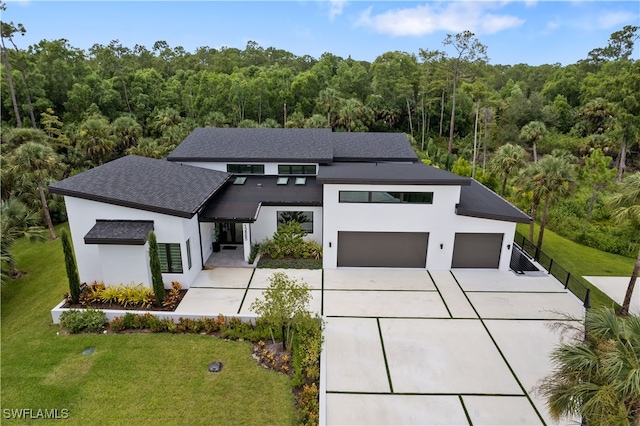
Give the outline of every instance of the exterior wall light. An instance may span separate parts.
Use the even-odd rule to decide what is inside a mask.
[[[443,245],[441,242],[440,247],[440,249],[443,249]]]
[[[511,249],[511,245],[509,243],[507,246],[508,251],[509,250]]]

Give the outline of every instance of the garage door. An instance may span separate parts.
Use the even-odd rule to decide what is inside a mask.
[[[429,233],[383,232],[338,232],[338,267],[392,267],[415,268],[425,268]]]
[[[498,268],[500,259],[503,238],[503,234],[481,233],[456,233],[455,238],[452,268]]]

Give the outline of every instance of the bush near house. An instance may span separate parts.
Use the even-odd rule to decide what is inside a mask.
[[[128,285],[106,286],[102,283],[95,282],[89,285],[83,283],[80,287],[79,303],[74,303],[73,298],[68,294],[63,295],[67,303],[63,307],[82,308],[121,309],[142,309],[165,310],[173,311],[184,296],[187,290],[182,290],[180,283],[173,281],[171,289],[166,296],[161,308],[158,308],[155,303],[155,295],[153,289],[142,285],[132,283]]]
[[[286,257],[290,257],[296,259],[320,259],[322,256],[322,246],[314,241],[303,239],[307,235],[302,229],[300,223],[294,221],[290,221],[279,225],[272,238],[265,241],[260,245],[260,254],[267,255],[273,259],[281,259]]]

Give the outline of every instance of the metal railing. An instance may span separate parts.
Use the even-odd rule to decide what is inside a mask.
[[[583,302],[585,308],[589,309],[591,304],[590,297],[590,290],[568,271],[556,262],[549,256],[543,252],[521,234],[516,232],[514,239],[514,243],[518,245],[522,251],[536,261],[560,282],[570,291]]]

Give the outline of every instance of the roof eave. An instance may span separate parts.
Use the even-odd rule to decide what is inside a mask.
[[[290,163],[294,162],[299,163],[328,163],[333,161],[333,157],[313,158],[286,158],[282,157],[274,158],[258,157],[254,158],[238,157],[167,157],[167,161],[178,162],[214,162],[233,163],[244,162],[248,163],[263,162],[283,162]]]
[[[456,209],[456,214],[462,216],[502,221],[520,223],[530,223],[531,219],[529,216],[524,217],[520,215],[516,216],[492,214],[484,212],[480,212],[468,210],[461,208],[457,204]]]
[[[356,184],[379,185],[413,185],[448,186],[457,186],[470,185],[470,181],[465,179],[456,180],[458,179],[427,180],[421,179],[396,179],[392,180],[388,179],[382,179],[378,180],[369,178],[316,178],[316,182],[324,184]]]
[[[127,245],[144,246],[146,243],[146,239],[123,239],[101,238],[88,238],[84,237],[85,244],[115,245]]]
[[[52,186],[48,186],[49,192],[54,194],[73,197],[98,202],[141,210],[173,216],[190,219],[197,213],[197,210],[190,212],[156,207],[135,203],[113,199],[96,195],[92,195],[67,189]]]

